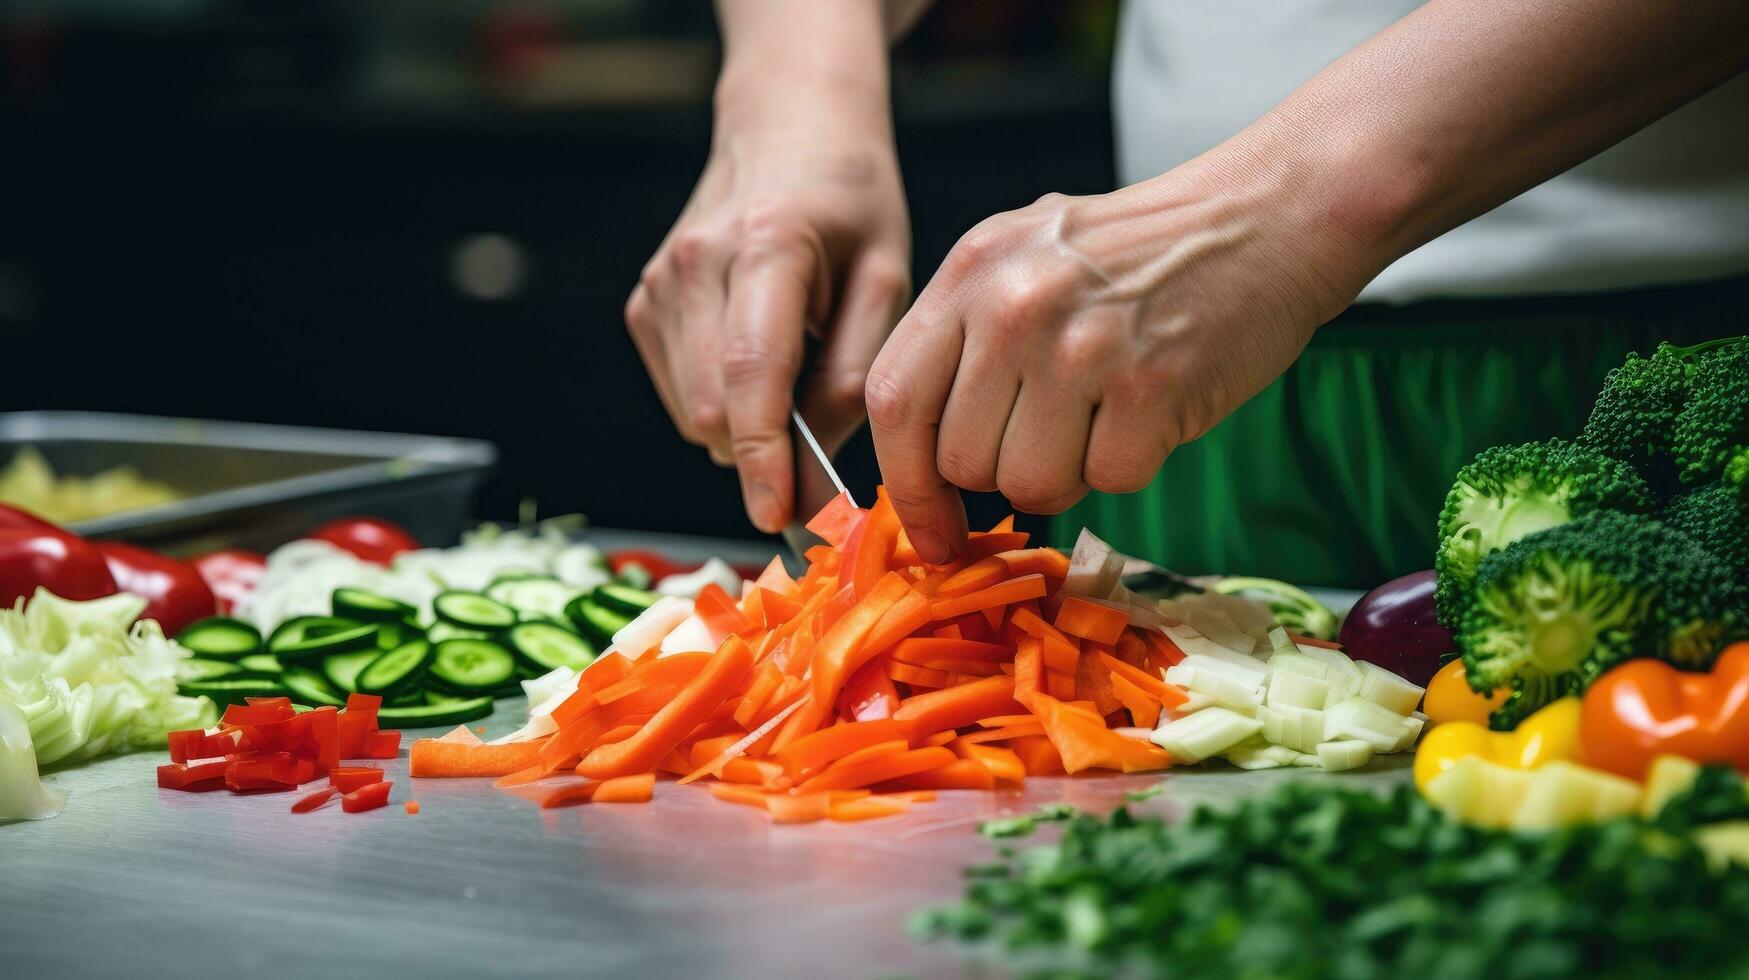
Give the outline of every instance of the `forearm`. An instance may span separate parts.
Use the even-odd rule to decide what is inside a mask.
[[[1298,143],[1307,175],[1326,189],[1327,219],[1353,236],[1381,267],[1419,245],[1572,167],[1749,67],[1749,5],[1737,0],[1695,0],[1677,5],[1629,0],[1541,0],[1500,4],[1491,0],[1433,0],[1328,67],[1245,133],[1260,146]]]
[[[888,40],[894,30],[894,17],[905,14],[890,0],[718,0],[718,16],[724,43],[724,61],[715,96],[719,126],[733,127],[750,118],[767,119],[772,115],[849,113],[863,120],[888,116]]]

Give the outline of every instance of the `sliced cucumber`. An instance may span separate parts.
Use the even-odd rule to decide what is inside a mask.
[[[264,653],[256,653],[241,658],[235,662],[240,670],[250,675],[259,676],[278,676],[284,668],[272,654]]]
[[[593,601],[606,608],[634,618],[653,605],[661,597],[657,594],[619,583],[609,583],[598,587],[592,594]]]
[[[562,666],[581,671],[597,657],[597,650],[582,636],[570,629],[546,622],[535,621],[518,624],[505,637],[513,651],[528,665],[543,673]]]
[[[413,685],[400,693],[387,697],[382,704],[388,707],[406,707],[428,704],[428,692],[422,689],[417,685]]]
[[[421,639],[411,641],[393,650],[379,654],[357,675],[355,683],[361,693],[385,695],[396,693],[420,680],[428,669],[433,658],[433,647],[426,641]]]
[[[385,728],[420,728],[456,725],[488,716],[493,711],[493,699],[489,695],[460,700],[446,700],[438,703],[407,707],[384,707],[378,710],[378,723]]]
[[[188,626],[175,638],[177,643],[194,653],[196,657],[211,660],[235,660],[262,650],[262,635],[253,625],[233,618],[215,616],[200,620]]]
[[[464,628],[492,632],[509,628],[517,622],[516,611],[503,603],[478,593],[459,591],[446,591],[438,595],[433,601],[434,612],[440,619]]]
[[[182,684],[206,681],[243,674],[243,669],[237,663],[191,658],[178,662],[176,670],[177,681]]]
[[[374,649],[365,649],[346,653],[328,655],[322,662],[322,671],[331,684],[343,691],[351,693],[358,693],[357,680],[359,673],[382,653],[387,652]]]
[[[364,622],[392,622],[404,620],[417,614],[415,608],[406,603],[357,588],[341,587],[334,591],[331,601],[334,616]]]
[[[300,702],[318,706],[327,705],[341,708],[345,702],[345,692],[338,689],[321,674],[306,667],[293,666],[286,669],[280,679],[280,683]]]
[[[380,625],[375,623],[360,624],[349,620],[330,619],[324,622],[308,622],[303,630],[286,630],[284,625],[269,638],[269,649],[282,663],[312,659],[362,649],[374,649]]]
[[[491,638],[492,634],[483,631],[465,628],[443,621],[438,621],[425,631],[425,638],[433,644],[456,638],[479,639]]]
[[[524,619],[539,617],[562,617],[565,606],[582,591],[555,578],[547,577],[530,577],[497,584],[488,590],[488,595],[512,608]]]
[[[571,602],[564,610],[567,616],[596,647],[603,648],[611,643],[613,635],[634,619],[594,602],[591,596],[582,596]]]
[[[489,640],[469,639],[452,639],[436,644],[434,657],[429,669],[430,677],[445,688],[463,695],[487,694],[513,681],[516,663],[510,651],[500,644]]]
[[[376,640],[376,646],[379,651],[385,651],[393,649],[423,633],[417,627],[405,621],[386,621],[379,624]]]
[[[227,677],[208,681],[189,683],[179,685],[179,692],[187,696],[206,696],[219,705],[244,704],[247,697],[272,697],[287,696],[289,692],[276,681],[268,679]]]

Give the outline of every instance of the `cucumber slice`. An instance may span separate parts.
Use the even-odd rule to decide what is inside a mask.
[[[218,678],[243,674],[243,669],[237,663],[191,658],[178,662],[176,669],[176,680],[182,684],[213,680]]]
[[[460,638],[473,639],[487,639],[491,637],[491,633],[457,626],[445,621],[438,621],[425,631],[425,639],[434,644],[447,640]]]
[[[227,677],[208,681],[180,684],[178,688],[180,693],[187,696],[205,696],[222,706],[236,704],[244,704],[247,697],[275,697],[286,696],[290,693],[275,680],[256,678],[241,678]]]
[[[559,618],[563,616],[565,605],[583,591],[554,578],[536,578],[532,577],[499,584],[489,591],[491,597],[511,607],[524,619],[543,617]]]
[[[334,616],[362,622],[392,622],[404,620],[417,614],[415,608],[406,603],[357,588],[341,587],[333,592],[331,602]]]
[[[427,704],[428,693],[416,685],[385,699],[383,705],[387,707],[407,707]]]
[[[295,666],[286,668],[279,681],[298,701],[315,706],[326,706],[343,707],[345,702],[345,693],[339,690],[321,674],[306,667]]]
[[[396,693],[420,680],[428,669],[433,658],[433,646],[425,640],[413,640],[396,649],[379,654],[357,675],[355,683],[361,693],[385,695]]]
[[[380,625],[375,623],[361,624],[349,620],[327,619],[326,621],[305,623],[301,629],[288,630],[282,625],[268,640],[269,651],[283,663],[317,658],[362,649],[374,649]]]
[[[283,667],[273,655],[266,653],[258,653],[243,657],[236,661],[237,666],[248,675],[277,677],[282,671]]]
[[[561,666],[580,671],[596,659],[597,651],[587,640],[573,630],[550,623],[537,621],[521,623],[512,628],[505,639],[524,663],[543,673]]]
[[[404,621],[386,621],[379,624],[375,645],[378,650],[386,652],[421,634],[417,628]]]
[[[260,651],[262,647],[262,635],[253,625],[233,618],[216,616],[206,618],[189,625],[175,638],[177,643],[194,653],[196,657],[211,660],[234,660]]]
[[[490,695],[461,700],[448,700],[433,704],[407,707],[382,707],[378,713],[379,724],[385,728],[420,728],[450,726],[479,719],[491,714],[494,704]]]
[[[433,602],[434,613],[441,619],[463,628],[493,632],[509,628],[517,622],[516,611],[503,603],[478,593],[459,591],[446,591],[438,595]]]
[[[606,608],[634,618],[650,607],[660,598],[657,594],[617,583],[610,583],[597,587],[592,596],[593,601]]]
[[[322,672],[332,685],[345,692],[358,693],[357,680],[359,673],[382,653],[387,652],[374,649],[365,649],[346,653],[330,655],[322,661]]]
[[[447,689],[466,695],[486,694],[512,681],[514,677],[515,661],[509,650],[500,644],[489,640],[469,639],[450,639],[435,645],[433,660],[429,669],[431,678]]]
[[[598,648],[604,648],[612,642],[613,635],[632,621],[633,617],[628,617],[594,602],[592,596],[582,596],[572,601],[565,609],[566,615],[579,629],[583,636]]]

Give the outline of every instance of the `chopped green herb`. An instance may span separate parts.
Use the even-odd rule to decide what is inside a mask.
[[[1163,794],[1165,787],[1163,783],[1157,783],[1149,787],[1126,793],[1126,800],[1130,802],[1141,802]]]
[[[1035,830],[1035,819],[1029,815],[985,821],[979,825],[979,832],[985,836],[993,838],[1020,837],[1029,835]]]

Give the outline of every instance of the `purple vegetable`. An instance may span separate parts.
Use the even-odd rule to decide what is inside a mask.
[[[1398,578],[1376,587],[1360,599],[1343,622],[1338,638],[1351,658],[1372,662],[1396,673],[1415,684],[1425,686],[1439,668],[1441,656],[1456,649],[1452,634],[1438,622],[1434,612],[1435,571],[1427,570]]]

